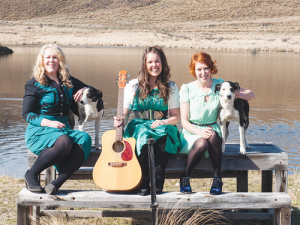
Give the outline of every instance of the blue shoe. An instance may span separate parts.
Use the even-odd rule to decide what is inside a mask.
[[[192,192],[192,190],[190,184],[190,177],[181,177],[180,180],[180,192],[184,193],[188,193]]]
[[[214,177],[213,180],[213,182],[210,190],[210,194],[213,195],[218,195],[222,194],[222,185],[223,187],[222,177]]]

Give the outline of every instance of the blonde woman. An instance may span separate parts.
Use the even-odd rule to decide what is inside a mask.
[[[23,99],[23,105],[22,114],[24,119],[29,123],[25,133],[25,138],[26,146],[34,153],[38,156],[31,169],[26,172],[25,177],[25,185],[28,190],[39,193],[44,191],[48,194],[54,194],[61,186],[82,164],[89,155],[91,148],[91,138],[87,133],[79,131],[71,130],[68,121],[69,108],[77,115],[76,103],[81,99],[83,90],[88,86],[70,75],[70,71],[66,61],[65,56],[61,48],[54,44],[47,44],[42,47],[37,58],[32,77],[25,85],[25,93]],[[42,188],[37,178],[41,171],[52,165],[54,165],[59,174],[58,178]]]

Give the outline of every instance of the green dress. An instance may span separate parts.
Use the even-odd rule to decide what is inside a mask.
[[[134,137],[136,140],[136,149],[138,157],[141,153],[143,145],[147,144],[147,139],[150,138],[157,140],[165,136],[167,136],[165,151],[172,154],[176,154],[179,150],[180,152],[179,132],[177,127],[172,125],[163,125],[159,126],[154,129],[151,128],[151,126],[155,120],[145,120],[138,118],[133,118],[127,126],[124,135],[125,138]],[[139,94],[139,89],[133,100],[132,110],[135,111],[150,110],[163,111],[168,110],[168,105],[164,103],[163,98],[159,98],[159,92],[157,88],[150,91],[150,95],[144,100],[142,100],[137,97]]]
[[[216,122],[218,117],[219,92],[216,93],[214,92],[216,84],[220,84],[224,82],[221,78],[218,80],[213,78],[213,84],[208,94],[202,91],[196,86],[194,82],[189,83],[187,84],[183,84],[180,90],[180,102],[186,102],[190,103],[189,106],[189,121],[200,124],[211,124],[212,129],[218,133],[220,137],[222,137],[220,127]],[[198,139],[203,137],[191,133],[187,130],[183,129],[180,136],[181,148],[180,153],[185,154],[189,153],[194,143]],[[208,126],[201,126],[193,125],[200,129],[204,129]],[[207,102],[205,102],[205,96],[210,96],[210,100]],[[208,157],[208,151],[206,151],[204,156]]]
[[[28,149],[32,152],[38,155],[47,147],[51,148],[58,138],[63,135],[66,135],[70,137],[74,143],[81,145],[84,153],[84,160],[86,160],[90,154],[92,142],[91,137],[85,132],[71,129],[68,120],[69,109],[72,109],[73,112],[77,113],[78,109],[76,108],[77,104],[73,99],[73,95],[80,89],[87,86],[79,80],[73,77],[70,77],[73,87],[69,88],[69,89],[63,85],[61,80],[59,86],[55,81],[48,79],[48,85],[42,85],[33,78],[28,81],[25,86],[25,92],[23,100],[23,108],[22,110],[23,118],[29,123],[25,132],[25,142]],[[58,121],[65,124],[67,126],[61,129],[44,126],[41,126],[41,121],[45,118],[54,121]],[[55,165],[56,170],[60,173],[59,165]]]

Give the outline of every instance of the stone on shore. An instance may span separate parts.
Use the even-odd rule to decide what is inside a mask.
[[[13,52],[11,49],[0,45],[0,54],[12,54]]]

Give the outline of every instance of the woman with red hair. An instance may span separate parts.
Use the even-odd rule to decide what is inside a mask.
[[[181,121],[183,129],[180,137],[181,145],[181,149],[180,153],[184,154],[188,154],[186,167],[180,179],[180,192],[192,192],[190,184],[190,173],[201,159],[203,155],[210,158],[214,169],[213,182],[209,193],[216,195],[222,193],[222,187],[223,185],[221,173],[222,151],[222,139],[220,127],[217,123],[219,98],[219,93],[214,93],[215,85],[224,82],[221,78],[217,79],[211,77],[217,73],[216,61],[212,61],[211,56],[203,51],[192,56],[189,68],[190,73],[196,80],[190,83],[182,85],[180,92],[180,105]],[[252,100],[255,96],[252,91],[241,88],[236,94],[237,97],[247,100]]]

